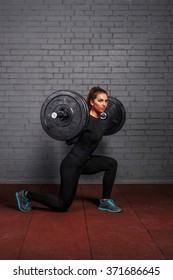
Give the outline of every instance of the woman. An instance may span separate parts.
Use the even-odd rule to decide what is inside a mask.
[[[61,183],[60,191],[58,197],[43,193],[37,193],[24,190],[16,193],[17,200],[19,209],[24,212],[27,212],[31,210],[31,201],[37,201],[57,211],[66,211],[71,205],[75,196],[80,175],[83,174],[94,174],[98,172],[104,171],[102,197],[100,200],[98,210],[105,210],[111,212],[121,212],[121,210],[110,197],[116,174],[117,168],[117,163],[115,159],[109,157],[93,155],[92,154],[97,147],[103,136],[103,129],[100,124],[99,115],[106,109],[108,101],[108,96],[107,92],[99,87],[93,87],[90,91],[87,98],[87,102],[90,112],[88,125],[71,150],[63,160],[60,167]]]

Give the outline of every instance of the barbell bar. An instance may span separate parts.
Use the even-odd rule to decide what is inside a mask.
[[[89,119],[89,111],[88,106],[84,97],[77,93],[73,91],[64,91],[60,90],[53,93],[49,95],[43,103],[41,108],[40,115],[41,123],[43,128],[48,135],[53,138],[60,141],[65,141],[70,140],[77,137],[84,131],[87,126]],[[125,109],[122,103],[115,97],[109,96],[108,99],[108,105],[105,111],[100,114],[100,123],[103,128],[104,135],[109,135],[113,134],[117,132],[121,129],[125,122],[126,114]]]

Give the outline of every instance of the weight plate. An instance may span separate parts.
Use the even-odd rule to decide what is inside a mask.
[[[103,127],[104,133],[104,135],[111,135],[119,131],[125,123],[126,115],[125,109],[123,105],[117,98],[110,96],[108,98],[108,105],[105,111],[106,115],[107,114],[106,118],[104,118],[100,119],[100,122]]]
[[[75,92],[67,91],[56,91],[47,97],[43,104],[41,108],[40,117],[43,128],[48,135],[53,138],[60,141],[66,141],[74,138],[78,136],[86,127],[88,123],[89,118],[89,114],[87,105],[85,99],[79,94]],[[61,116],[56,117],[56,113],[60,112]]]

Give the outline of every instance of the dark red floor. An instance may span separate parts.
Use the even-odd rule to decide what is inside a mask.
[[[96,205],[101,193],[101,186],[97,185],[79,185],[77,195],[75,200],[69,211],[64,213],[56,213],[36,203],[33,203],[34,210],[28,213],[23,213],[18,211],[14,193],[23,186],[0,184],[0,260],[29,259],[59,259],[63,260],[72,259],[83,260],[81,259],[108,260],[118,259],[120,260],[131,259],[146,260],[144,259],[153,260],[173,259],[173,185],[169,184],[165,185],[119,185],[114,187],[112,198],[115,199],[118,205],[123,208],[123,212],[118,214],[99,211]],[[57,186],[37,185],[28,186],[30,190],[51,192],[55,195]]]

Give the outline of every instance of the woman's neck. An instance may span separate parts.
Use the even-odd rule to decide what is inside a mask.
[[[91,109],[90,114],[90,115],[94,117],[95,118],[99,118],[99,115],[96,111],[92,111]]]

